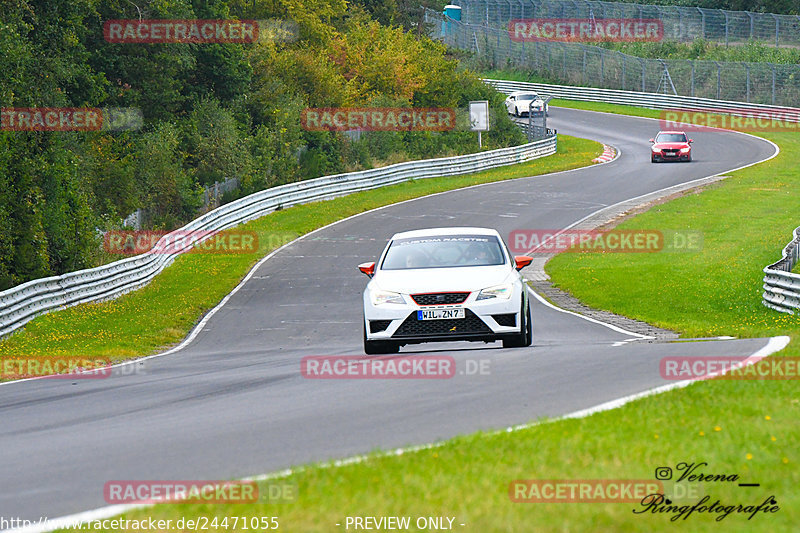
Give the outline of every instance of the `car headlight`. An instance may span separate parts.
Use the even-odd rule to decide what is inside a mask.
[[[684,147],[686,148],[681,148],[680,151],[682,153],[687,153],[692,149],[689,147]]]
[[[404,304],[406,303],[401,294],[395,292],[380,290],[370,290],[371,303],[376,306],[389,303],[394,304]]]
[[[476,299],[477,301],[495,298],[504,299],[508,299],[512,296],[513,288],[511,284],[504,284],[482,289]]]
[[[661,151],[660,148],[658,148],[654,146],[650,149],[654,152],[659,152]]]

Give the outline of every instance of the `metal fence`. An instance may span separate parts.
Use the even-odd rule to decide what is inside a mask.
[[[441,39],[450,46],[474,52],[473,67],[480,69],[509,67],[530,70],[544,77],[562,81],[566,85],[587,85],[614,89],[657,93],[784,106],[793,106],[800,102],[800,65],[788,64],[724,62],[701,60],[675,60],[645,59],[600,47],[576,43],[546,41],[538,42],[513,42],[506,29],[464,23],[445,18],[438,12],[426,10],[426,19],[431,25],[433,38]]]
[[[206,211],[218,207],[224,194],[238,189],[239,185],[239,178],[227,178],[222,182],[214,182],[214,184],[203,189],[203,210]],[[127,228],[131,228],[134,230],[138,230],[142,228],[149,217],[149,212],[140,208],[135,211],[123,219],[122,226]]]
[[[800,16],[679,6],[664,6],[629,3],[580,0],[461,0],[453,3],[462,7],[462,22],[499,27],[505,27],[511,19],[552,18],[620,18],[659,19],[663,22],[665,39],[688,42],[701,38],[727,44],[741,44],[751,40],[756,40],[780,46],[800,46]]]
[[[227,229],[285,207],[342,196],[353,192],[372,189],[409,180],[470,173],[506,165],[521,163],[556,153],[557,139],[555,135],[542,140],[518,146],[460,156],[402,163],[380,168],[319,178],[270,188],[229,203],[205,214],[175,232],[195,231],[212,232]],[[0,336],[9,334],[37,316],[55,310],[83,303],[111,299],[146,285],[179,255],[190,248],[178,249],[167,247],[171,253],[146,253],[99,267],[42,279],[33,280],[0,293]],[[155,245],[157,249],[167,242],[175,242],[174,236],[166,235]]]
[[[764,268],[762,303],[766,306],[781,312],[793,314],[800,308],[800,275],[791,272],[800,257],[800,226],[794,230],[794,239],[784,248],[782,257],[779,261]]]
[[[706,110],[710,113],[743,116],[775,116],[787,123],[800,123],[800,108],[778,107],[761,104],[750,104],[744,105],[740,102],[632,91],[535,83],[504,80],[483,79],[482,80],[499,91],[508,94],[515,91],[533,91],[544,97],[549,96],[560,99],[610,103],[660,109],[679,109]],[[798,127],[787,131],[800,130]]]

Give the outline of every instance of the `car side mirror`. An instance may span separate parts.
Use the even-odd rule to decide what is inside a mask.
[[[534,258],[527,256],[514,256],[515,263],[515,267],[518,271],[527,266],[530,265]]]
[[[649,140],[650,143],[654,143],[656,141],[652,138],[650,139]]]
[[[376,263],[374,262],[361,263],[363,264],[358,265],[359,270],[370,278],[374,276]]]
[[[690,144],[694,143],[693,142],[693,139],[689,139],[688,142]]]

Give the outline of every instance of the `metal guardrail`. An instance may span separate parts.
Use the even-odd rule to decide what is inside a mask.
[[[791,272],[800,257],[800,226],[794,230],[794,238],[783,250],[783,255],[780,260],[764,268],[762,303],[766,306],[781,312],[792,314],[800,308],[800,275]]]
[[[180,249],[167,247],[166,243],[175,241],[173,234],[190,231],[215,232],[255,219],[278,209],[304,203],[332,198],[410,180],[470,173],[506,165],[521,163],[556,153],[557,137],[553,136],[523,145],[467,155],[401,163],[375,169],[323,177],[266,189],[220,207],[203,215],[170,234],[162,237],[150,252],[98,267],[30,281],[0,293],[0,337],[9,334],[36,317],[51,311],[87,302],[96,302],[111,299],[146,285],[178,256],[190,248]],[[170,253],[154,251],[160,248],[170,250]]]
[[[778,46],[797,46],[800,42],[800,16],[768,13],[714,9],[700,7],[580,0],[457,0],[452,3],[460,5],[463,11],[462,18],[464,22],[494,26],[506,26],[511,19],[548,18],[621,18],[658,19],[663,22],[666,39],[690,42],[697,39],[704,39],[726,44],[743,43],[754,40],[761,41]]]
[[[800,122],[800,108],[781,107],[759,104],[652,93],[587,87],[580,87],[512,81],[489,79],[483,80],[499,91],[507,94],[511,92],[527,90],[536,92],[541,96],[551,96],[562,99],[600,102],[660,109],[677,109],[708,110],[717,113],[725,113],[738,116],[750,116],[757,112],[776,113],[784,122]]]

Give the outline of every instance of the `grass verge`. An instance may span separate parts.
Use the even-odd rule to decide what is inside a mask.
[[[277,247],[299,236],[340,219],[381,206],[442,191],[478,184],[572,169],[589,164],[603,149],[597,142],[560,135],[557,154],[523,164],[497,168],[489,171],[465,175],[417,180],[334,199],[297,206],[273,213],[235,228],[242,231],[254,231],[258,236],[258,249],[252,254],[184,254],[146,287],[111,301],[81,305],[41,316],[28,323],[25,328],[0,342],[0,358],[48,357],[57,358],[101,358],[116,361],[151,354],[183,339],[200,318],[234,288],[258,260]]]
[[[284,479],[299,486],[297,501],[285,504],[219,505],[168,504],[124,514],[125,519],[177,519],[185,517],[277,516],[283,531],[342,531],[347,516],[454,516],[455,529],[466,531],[714,531],[742,532],[794,530],[800,504],[797,442],[800,435],[800,404],[793,381],[724,381],[714,380],[632,402],[620,408],[581,419],[556,421],[511,433],[475,434],[449,440],[438,447],[401,455],[371,456],[362,462],[333,468],[307,467]],[[793,322],[759,308],[758,278],[765,261],[772,261],[794,226],[774,228],[754,242],[752,232],[737,232],[746,220],[763,227],[788,222],[789,213],[760,211],[771,195],[780,205],[794,174],[791,164],[799,147],[789,139],[772,136],[785,152],[771,162],[735,173],[734,178],[706,192],[656,207],[643,216],[665,213],[665,219],[634,219],[636,229],[652,223],[658,228],[680,221],[678,228],[697,227],[706,234],[701,254],[676,258],[678,272],[653,265],[657,273],[631,276],[631,261],[655,260],[647,254],[585,255],[564,254],[552,262],[549,270],[565,289],[576,287],[597,298],[598,288],[616,287],[599,302],[614,306],[631,299],[628,313],[685,331],[759,335],[795,332]],[[695,512],[685,520],[676,513],[634,513],[644,507],[635,503],[513,503],[509,497],[509,483],[519,479],[653,479],[657,467],[676,467],[681,463],[705,463],[700,472],[740,476],[735,482],[706,482],[684,485],[690,496],[675,499],[674,506],[692,505],[706,495],[730,509],[731,514]],[[759,513],[751,518],[736,511],[736,506],[758,505],[772,495],[781,509],[771,514]],[[744,189],[755,202],[727,206],[719,196],[738,199]],[[704,308],[690,309],[699,292],[711,301],[698,304]],[[653,283],[673,290],[643,291],[643,287]],[[741,488],[737,483],[761,483],[759,488]],[[717,215],[700,227],[705,212]],[[610,261],[601,267],[583,261]],[[721,277],[716,285],[709,275],[713,272]],[[757,217],[768,214],[773,217],[762,223]],[[612,285],[625,272],[624,284]],[[671,309],[678,304],[685,317]]]

